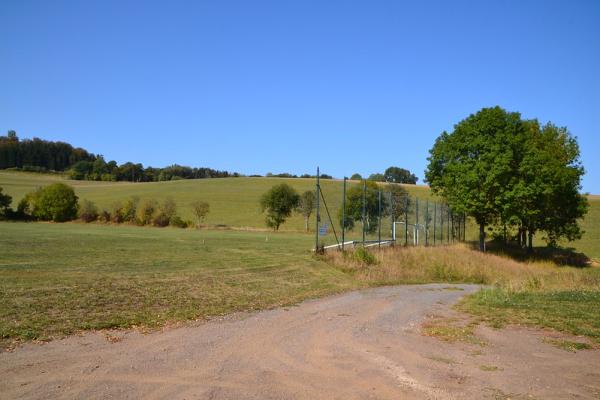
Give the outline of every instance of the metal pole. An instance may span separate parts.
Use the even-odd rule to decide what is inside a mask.
[[[450,220],[451,210],[449,206],[447,208],[447,218],[448,216],[447,225],[447,243],[450,243]]]
[[[443,245],[444,222],[443,210],[444,210],[443,204],[441,204],[440,207],[440,243]]]
[[[426,201],[425,221],[425,246],[428,246],[429,244],[428,240],[429,238],[429,231],[428,233],[429,225],[429,213],[428,198]]]
[[[381,245],[381,191],[378,191],[378,246],[380,249]]]
[[[318,251],[319,247],[319,233],[320,211],[319,205],[320,193],[320,177],[319,167],[317,167],[317,171],[316,196],[316,219],[315,240],[315,253]]]
[[[416,205],[415,218],[415,228],[414,245],[417,246],[418,246],[419,226],[419,203],[418,198],[415,198]]]
[[[405,197],[405,237],[404,246],[407,246],[408,242],[408,210],[409,200],[408,193]]]
[[[341,244],[342,251],[344,251],[345,235],[345,220],[346,216],[345,213],[346,195],[346,191],[347,177],[344,177],[343,182],[343,191],[342,212],[342,246]]]
[[[434,207],[433,226],[433,244],[435,247],[436,243],[436,233],[437,215],[437,204],[438,203],[434,202]]]
[[[363,180],[363,189],[362,210],[362,242],[364,248],[365,242],[365,224],[366,204],[366,180]]]
[[[392,235],[393,241],[391,245],[395,245],[395,215],[394,217],[395,212],[394,207],[394,201],[392,192],[390,192],[390,212]]]

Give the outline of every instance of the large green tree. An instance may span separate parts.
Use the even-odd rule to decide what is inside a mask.
[[[425,176],[434,193],[444,197],[455,212],[467,214],[474,218],[479,226],[480,237],[479,242],[480,250],[485,251],[485,227],[501,218],[501,210],[514,177],[514,151],[519,149],[526,132],[526,126],[521,120],[520,113],[508,112],[499,107],[483,109],[459,122],[451,133],[444,132],[439,136],[430,152],[429,163]]]
[[[297,207],[299,200],[299,194],[290,185],[283,183],[274,186],[261,197],[260,203],[262,212],[266,212],[266,223],[268,227],[278,230],[280,226],[291,214],[293,210]]]

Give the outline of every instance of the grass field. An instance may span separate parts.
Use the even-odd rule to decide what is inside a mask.
[[[178,205],[178,213],[185,219],[192,219],[190,204],[193,199],[200,199],[209,202],[211,209],[206,221],[206,225],[256,229],[265,229],[264,216],[260,211],[259,204],[260,196],[275,184],[286,182],[301,192],[314,189],[315,179],[257,178],[229,178],[188,180],[148,183],[75,181],[66,179],[59,175],[40,174],[8,171],[0,171],[0,187],[4,187],[4,192],[13,196],[13,206],[27,192],[56,181],[63,181],[74,187],[78,196],[82,199],[92,200],[101,208],[109,208],[112,203],[133,196],[161,199],[172,197]],[[600,262],[600,196],[590,196],[590,211],[581,224],[586,232],[581,240],[571,243],[564,243],[564,246],[573,248]],[[342,181],[322,180],[322,187],[334,221],[341,203]],[[304,227],[303,217],[294,214],[280,229],[284,231],[302,231]],[[427,186],[405,185],[410,194],[423,199],[433,199]],[[470,223],[467,228],[467,240],[475,240],[478,234],[476,227]],[[328,237],[324,238],[328,244],[335,242],[331,230]],[[350,238],[358,238],[360,232],[356,231],[348,234]],[[314,214],[310,221],[311,230],[314,225]],[[535,242],[544,245],[540,239]]]
[[[56,181],[62,181],[74,187],[79,198],[93,201],[101,208],[109,208],[114,201],[124,200],[131,196],[138,196],[142,199],[147,198],[164,199],[170,196],[177,203],[180,216],[185,219],[193,219],[190,204],[193,200],[200,199],[208,202],[211,208],[206,220],[207,225],[225,225],[231,227],[265,228],[264,217],[260,210],[259,201],[261,196],[274,185],[284,182],[290,184],[300,193],[309,190],[315,190],[315,179],[259,178],[222,178],[142,183],[77,181],[65,179],[59,175],[54,175],[4,171],[0,171],[0,187],[4,187],[4,192],[13,196],[13,206],[28,192]],[[322,188],[333,218],[336,218],[338,209],[341,205],[342,189],[342,182],[335,180],[322,180]],[[300,231],[304,229],[304,220],[300,215],[293,215],[280,229],[286,231]],[[405,185],[410,194],[425,198],[431,198],[429,189],[425,186]],[[314,225],[314,216],[310,219]]]
[[[192,319],[244,310],[250,310],[294,303],[306,298],[324,295],[359,286],[349,276],[323,262],[314,259],[310,251],[312,236],[291,233],[281,234],[249,232],[166,229],[72,223],[66,224],[38,223],[2,223],[0,229],[0,335],[5,342],[15,339],[41,339],[73,333],[78,330],[142,325],[152,327],[166,322]]]
[[[301,300],[363,287],[407,283],[444,282],[466,282],[492,285],[496,287],[470,298],[465,309],[496,324],[522,321],[588,335],[597,341],[600,336],[600,269],[596,267],[578,268],[557,266],[550,262],[521,263],[505,257],[481,254],[462,246],[427,248],[397,248],[376,253],[379,264],[365,266],[337,253],[324,258],[315,258],[310,250],[313,236],[296,233],[273,233],[141,227],[75,223],[18,223],[0,222],[0,336],[4,346],[16,341],[57,337],[80,330],[138,326],[148,327],[246,310],[254,310],[295,303]],[[573,331],[574,325],[586,328]]]

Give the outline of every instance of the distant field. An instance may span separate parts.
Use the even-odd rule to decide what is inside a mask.
[[[274,185],[284,182],[290,184],[300,193],[309,190],[315,190],[315,179],[259,178],[221,178],[144,183],[73,181],[54,175],[0,171],[0,186],[13,197],[13,204],[17,203],[24,194],[40,186],[44,186],[56,181],[63,181],[74,187],[79,198],[93,201],[101,208],[109,208],[112,203],[118,200],[123,200],[131,196],[138,196],[142,199],[147,198],[164,199],[171,196],[178,205],[178,213],[185,219],[193,219],[189,204],[194,200],[199,199],[209,202],[211,209],[205,223],[212,225],[225,225],[231,227],[265,228],[264,216],[260,211],[259,202],[260,196]],[[342,182],[335,180],[322,180],[322,188],[334,219],[338,210],[341,205],[342,189]],[[295,215],[280,228],[284,230],[302,231],[304,227],[304,221],[301,216]],[[424,186],[404,185],[411,194],[424,198],[431,197],[429,189]],[[314,215],[311,222],[314,226]]]

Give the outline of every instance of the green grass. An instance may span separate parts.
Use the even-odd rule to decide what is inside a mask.
[[[588,350],[594,348],[590,344],[581,342],[576,342],[567,340],[547,338],[543,341],[563,350],[570,352],[575,352],[583,350]]]
[[[93,201],[101,208],[109,209],[114,202],[124,200],[131,196],[138,196],[142,199],[153,198],[160,200],[170,197],[177,203],[179,215],[185,219],[192,219],[193,215],[190,206],[191,201],[198,199],[206,201],[210,204],[210,211],[206,220],[207,225],[222,225],[233,227],[266,228],[259,204],[260,196],[274,185],[284,182],[290,184],[300,193],[309,190],[315,190],[315,179],[289,178],[221,178],[142,183],[78,181],[68,180],[59,175],[29,173],[10,171],[0,171],[0,187],[13,197],[13,208],[27,192],[57,181],[62,181],[74,187],[79,198]],[[321,185],[334,222],[337,224],[337,211],[341,207],[342,189],[342,182],[338,180],[322,180]],[[304,218],[295,213],[280,229],[286,231],[302,231],[304,227]],[[429,190],[426,186],[405,185],[410,194],[424,198],[432,198]],[[313,214],[310,221],[311,229],[315,223]],[[349,186],[359,183],[351,181]],[[322,218],[326,218],[325,209]]]
[[[574,335],[584,335],[596,342],[600,343],[600,286],[593,289],[547,290],[527,290],[514,292],[503,288],[484,289],[466,298],[458,308],[477,316],[482,320],[495,327],[501,327],[507,324],[521,324],[545,327],[570,333]]]
[[[349,276],[313,257],[310,251],[312,237],[300,234],[281,234],[250,232],[188,230],[96,225],[92,224],[4,223],[0,224],[0,336],[5,344],[13,340],[44,339],[72,333],[78,330],[136,326],[154,327],[168,322],[201,318],[238,311],[259,309],[295,303],[304,299],[333,293],[359,286]]]

